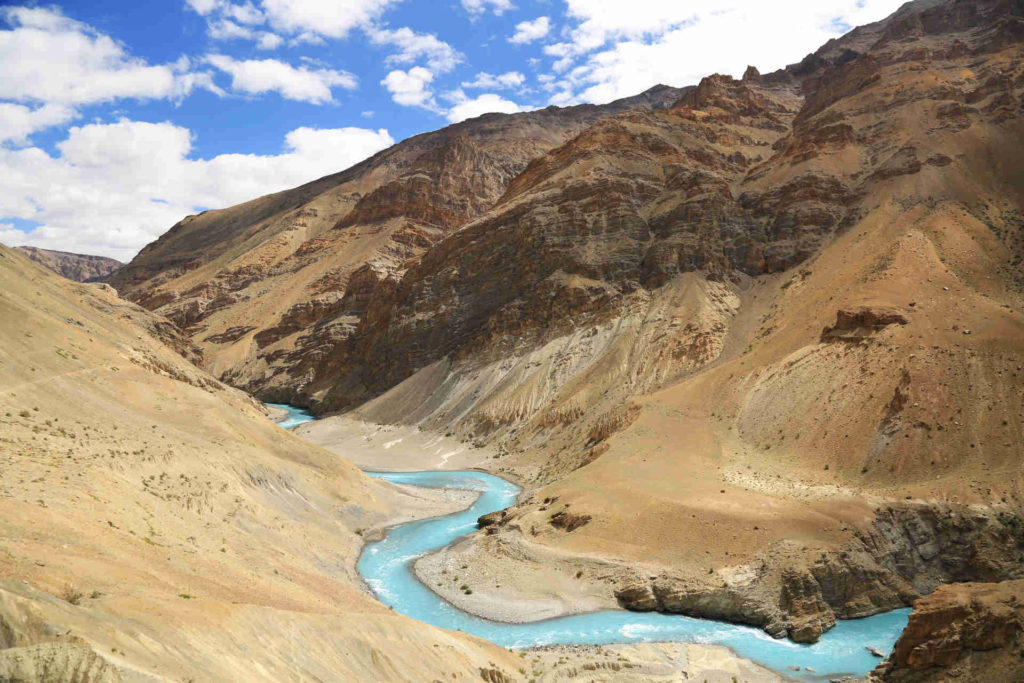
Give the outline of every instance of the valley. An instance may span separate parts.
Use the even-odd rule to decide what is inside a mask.
[[[853,29],[774,73],[712,74],[687,87],[658,86],[612,102],[484,115],[408,138],[345,170],[288,190],[186,217],[99,283],[66,280],[13,249],[0,251],[0,680],[158,681],[162,680],[819,681],[848,676],[877,683],[1022,680],[1024,669],[1024,86],[1024,7],[1019,0],[915,0],[881,21]],[[94,277],[77,259],[68,277]]]

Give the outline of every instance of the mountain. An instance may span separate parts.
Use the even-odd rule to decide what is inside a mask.
[[[23,246],[14,248],[52,271],[69,279],[80,282],[95,281],[102,281],[124,264],[112,258],[97,256],[77,254],[34,247]]]
[[[641,95],[602,106],[555,107],[513,116],[490,114],[434,132],[415,136],[347,170],[291,190],[253,200],[239,206],[188,217],[143,251],[109,281],[125,296],[164,315],[183,328],[204,352],[210,372],[265,397],[298,399],[290,372],[302,358],[317,359],[351,336],[364,314],[357,293],[397,281],[408,267],[433,244],[482,214],[499,198],[509,182],[536,156],[561,144],[596,121],[624,110],[669,106],[683,91],[658,85]]]
[[[514,672],[520,659],[489,643],[427,626],[391,612],[361,589],[355,567],[362,530],[389,524],[409,511],[409,495],[371,480],[352,465],[274,425],[251,398],[218,382],[186,360],[190,346],[173,324],[123,300],[104,284],[82,285],[56,276],[16,251],[0,246],[0,453],[0,545],[4,559],[0,575],[0,680],[64,681],[176,680],[389,679],[401,670],[410,680],[431,678],[441,671],[478,679],[480,670]],[[427,515],[444,511],[444,500],[419,500]]]
[[[912,604],[944,583],[1023,579],[1024,377],[1024,4],[1016,0],[929,0],[909,3],[881,22],[855,29],[786,69],[763,75],[751,66],[741,80],[715,74],[684,90],[662,88],[614,105],[486,116],[406,141],[338,175],[232,208],[185,219],[110,280],[125,296],[174,320],[205,353],[205,367],[225,382],[253,393],[363,420],[450,435],[491,454],[481,465],[523,483],[527,494],[468,540],[422,561],[423,566],[464,566],[476,590],[470,597],[439,587],[455,605],[484,615],[496,601],[557,603],[549,614],[612,605],[733,620],[809,642],[843,619]],[[492,590],[482,578],[497,571],[504,580]]]

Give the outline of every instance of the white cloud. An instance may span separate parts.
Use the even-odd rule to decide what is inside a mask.
[[[463,59],[462,55],[447,43],[438,39],[436,35],[417,33],[406,27],[393,30],[374,27],[366,27],[366,34],[374,44],[395,46],[400,50],[397,54],[391,55],[385,60],[389,64],[410,64],[425,58],[428,67],[436,74],[449,72]]]
[[[208,20],[207,32],[210,37],[216,40],[225,40],[240,39],[253,41],[259,49],[273,50],[284,43],[284,38],[271,32],[253,29],[249,26],[244,26],[226,18]]]
[[[330,38],[343,38],[354,28],[366,26],[381,16],[390,7],[400,0],[262,0],[263,10],[272,26],[282,31],[296,34],[309,33]]]
[[[485,12],[489,8],[497,15],[501,16],[504,12],[513,8],[512,0],[461,0],[462,7],[472,15],[479,15]]]
[[[0,243],[10,247],[23,245],[27,243],[28,239],[28,235],[26,232],[16,229],[12,224],[0,223]]]
[[[203,17],[209,14],[219,7],[222,3],[218,0],[186,0],[186,4]]]
[[[469,89],[486,89],[509,88],[516,88],[522,86],[525,81],[525,76],[521,73],[517,71],[510,71],[505,73],[497,75],[493,75],[486,72],[481,72],[477,74],[473,81],[468,81],[462,82],[461,87]]]
[[[0,14],[12,28],[0,32],[0,99],[56,104],[70,107],[111,101],[119,98],[158,99],[184,96],[194,87],[204,87],[211,82],[194,74],[183,73],[173,64],[153,65],[131,56],[113,39],[52,9],[17,7],[0,8]]]
[[[357,78],[348,72],[326,69],[311,69],[305,66],[295,67],[275,59],[251,60],[236,60],[228,56],[215,54],[206,56],[205,61],[232,76],[232,90],[252,94],[259,94],[275,91],[286,99],[321,104],[333,101],[331,89],[337,87],[352,89],[357,86]]]
[[[46,104],[33,109],[24,105],[5,102],[0,102],[0,143],[11,141],[19,144],[26,143],[30,135],[35,132],[49,127],[66,123],[77,117],[77,113],[73,108],[58,104]]]
[[[623,3],[600,0],[568,0],[568,15],[579,22],[565,41],[545,46],[545,53],[559,59],[551,66],[556,73],[566,72],[571,88],[560,92],[549,101],[559,104],[581,101],[601,103],[638,93],[660,82],[678,86],[697,83],[704,76],[716,72],[739,76],[749,63],[766,72],[796,62],[848,27],[882,19],[903,4],[898,0],[791,0],[782,11],[778,4],[729,0],[692,0],[685,3],[667,3],[656,0],[633,0]],[[583,61],[579,67],[571,68],[577,58]]]
[[[550,29],[550,19],[546,16],[542,16],[530,21],[524,21],[517,24],[515,33],[508,39],[510,43],[522,44],[529,43],[545,37],[548,33]]]
[[[393,70],[380,82],[391,94],[394,101],[399,104],[406,106],[418,106],[437,111],[437,106],[430,85],[434,78],[434,74],[424,67],[416,66],[407,71],[399,70]]]
[[[228,206],[272,192],[283,190],[347,167],[394,143],[386,129],[345,128],[320,130],[302,127],[287,134],[283,153],[277,155],[225,154],[206,160],[188,159],[192,141],[190,130],[168,123],[147,123],[124,119],[114,124],[92,124],[70,129],[67,139],[59,144],[57,157],[35,147],[20,149],[0,148],[0,216],[36,221],[42,225],[27,233],[8,224],[0,224],[0,241],[91,253],[99,253],[125,260],[184,216],[203,209]]]
[[[274,50],[285,42],[283,37],[273,32],[257,28],[266,22],[266,15],[249,1],[242,4],[235,4],[226,0],[186,0],[186,4],[199,14],[207,18],[207,33],[213,40],[246,40],[253,41],[258,49]]]
[[[237,5],[228,3],[224,9],[224,13],[240,23],[248,25],[255,25],[262,24],[265,20],[264,14],[259,10],[249,1],[242,5]]]
[[[457,103],[447,113],[448,120],[453,123],[476,117],[486,113],[496,112],[501,113],[516,113],[527,109],[494,93],[485,93],[471,99],[467,97],[460,91],[456,91],[453,96]]]

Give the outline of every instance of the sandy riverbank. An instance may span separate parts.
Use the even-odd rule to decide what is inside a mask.
[[[463,443],[455,438],[436,433],[421,431],[418,427],[405,425],[384,425],[365,422],[345,416],[336,416],[321,419],[299,426],[294,430],[296,434],[345,458],[363,469],[379,471],[417,471],[437,469],[451,470],[481,468],[494,456],[487,448],[479,449],[468,443]]]
[[[485,548],[492,539],[485,537],[461,540],[437,552],[423,557],[415,562],[414,571],[420,581],[463,611],[491,620],[514,623],[528,622],[617,607],[612,584],[575,578],[579,559],[574,557],[575,564],[564,563],[554,556],[539,557],[534,554],[535,548],[519,547],[513,554],[506,551],[487,553]],[[593,567],[586,570],[588,574],[615,570],[596,559]],[[466,595],[459,587],[465,584],[471,586],[473,593]]]

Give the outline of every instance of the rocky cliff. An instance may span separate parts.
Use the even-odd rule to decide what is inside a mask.
[[[558,145],[595,122],[624,110],[665,107],[677,99],[683,91],[659,85],[640,95],[601,106],[555,107],[517,115],[491,114],[406,140],[345,171],[285,192],[260,198],[239,206],[188,217],[142,252],[110,281],[125,296],[164,315],[186,330],[206,355],[206,367],[221,378],[263,396],[309,404],[315,400],[294,377],[296,366],[318,367],[318,360],[346,342],[363,318],[371,291],[390,288],[429,247],[492,207],[509,183],[533,158]]]
[[[70,253],[33,247],[16,247],[15,249],[52,271],[69,279],[80,282],[104,280],[124,264],[114,259],[105,257]]]
[[[839,618],[861,616],[911,602],[949,581],[998,581],[1020,577],[1024,358],[1024,158],[1024,7],[1012,0],[910,2],[884,21],[854,30],[788,68],[767,75],[749,68],[741,80],[715,74],[683,92],[663,88],[604,108],[551,109],[514,116],[488,116],[407,141],[347,171],[292,191],[185,220],[113,278],[121,292],[183,324],[215,375],[255,393],[378,422],[408,424],[492,449],[488,466],[520,480],[529,491],[522,501],[456,551],[468,566],[502,566],[515,578],[474,592],[472,609],[486,611],[486,594],[523,601],[536,591],[540,571],[567,595],[584,592],[596,602],[733,619],[812,641]]]
[[[870,680],[880,682],[905,683],[922,683],[954,680],[1008,682],[1024,680],[1024,581],[1008,581],[1001,583],[968,583],[942,587],[929,596],[916,602],[908,625],[888,659],[873,672]]]

